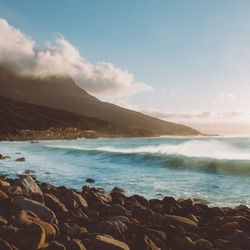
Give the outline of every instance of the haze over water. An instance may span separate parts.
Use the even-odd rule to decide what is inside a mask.
[[[0,161],[0,173],[14,177],[26,170],[33,170],[38,180],[64,186],[80,189],[85,184],[85,179],[89,177],[94,178],[96,182],[90,185],[102,187],[110,191],[115,185],[124,188],[128,194],[138,193],[150,198],[161,198],[165,196],[173,196],[177,198],[195,198],[205,200],[211,205],[232,206],[243,204],[250,205],[250,200],[248,193],[250,186],[250,138],[236,137],[164,137],[160,138],[118,139],[75,140],[69,141],[42,141],[36,145],[29,142],[0,142],[1,154],[10,155],[12,159]],[[19,157],[25,157],[26,162],[17,162],[13,160]]]

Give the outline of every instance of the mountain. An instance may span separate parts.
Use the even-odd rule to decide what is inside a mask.
[[[70,139],[82,137],[91,137],[91,138],[100,136],[121,135],[124,133],[115,128],[111,123],[97,119],[98,118],[89,117],[66,111],[53,109],[48,107],[39,106],[32,104],[16,102],[17,101],[10,100],[0,96],[0,140],[17,140],[21,139],[25,140],[49,139]]]
[[[198,131],[186,126],[160,120],[135,111],[126,109],[110,103],[103,102],[88,93],[76,85],[71,78],[53,77],[42,79],[20,76],[3,68],[0,68],[0,95],[7,98],[15,101],[33,104],[76,113],[89,117],[93,117],[111,124],[117,129],[125,132],[130,136],[146,136],[169,135],[195,135],[200,134]]]

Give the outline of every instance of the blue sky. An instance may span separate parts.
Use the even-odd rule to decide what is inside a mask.
[[[250,122],[249,116],[247,119],[250,102],[250,1],[234,0],[179,0],[175,1],[159,0],[91,0],[87,1],[79,0],[70,1],[62,0],[47,1],[7,0],[1,0],[0,7],[0,16],[8,21],[12,25],[31,37],[42,47],[46,42],[54,39],[57,33],[62,34],[66,40],[78,48],[82,56],[93,64],[103,61],[108,62],[132,73],[137,81],[150,85],[153,89],[135,95],[117,98],[109,96],[109,100],[153,114],[166,119],[193,123],[202,121],[207,122],[217,122],[220,116],[220,123],[229,122]]]

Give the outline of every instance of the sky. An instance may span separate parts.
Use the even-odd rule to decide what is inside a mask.
[[[0,63],[7,63],[26,75],[31,68],[32,74],[40,77],[46,75],[55,73],[66,72],[76,80],[77,84],[99,98],[167,120],[187,124],[209,133],[229,134],[250,133],[250,0],[178,0],[174,1],[162,0],[88,0],[78,0],[70,1],[64,0],[44,1],[14,0],[0,0]]]

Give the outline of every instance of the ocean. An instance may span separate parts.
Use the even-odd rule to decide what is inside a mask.
[[[13,178],[29,169],[39,181],[48,182],[58,186],[62,185],[80,190],[83,185],[102,187],[110,191],[115,186],[122,187],[128,195],[137,193],[149,198],[162,198],[166,196],[172,196],[176,198],[190,198],[197,199],[212,206],[229,206],[234,207],[241,204],[250,205],[250,138],[244,137],[159,137],[161,138],[94,139],[42,141],[38,143],[22,142],[0,142],[0,153],[11,157],[12,159],[0,160],[0,173]],[[92,184],[85,183],[86,178],[93,178],[96,182]],[[16,162],[15,158],[25,157],[26,162]]]

